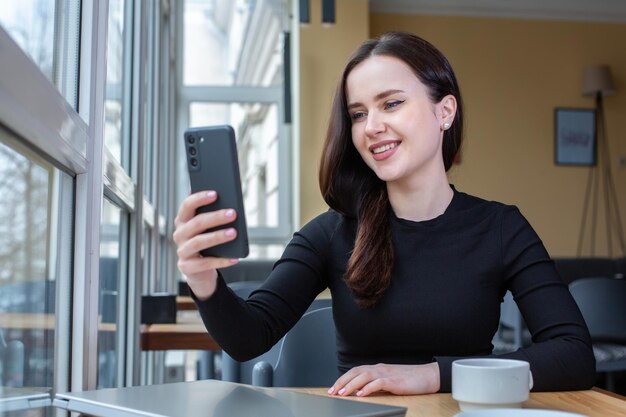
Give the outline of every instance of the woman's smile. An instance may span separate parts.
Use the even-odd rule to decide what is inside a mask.
[[[370,146],[369,148],[373,155],[374,160],[379,161],[385,160],[393,155],[396,151],[401,143],[400,141],[383,141],[385,142],[380,142]]]

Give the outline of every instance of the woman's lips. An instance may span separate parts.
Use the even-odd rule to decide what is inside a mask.
[[[385,160],[390,157],[395,153],[397,149],[400,144],[400,141],[383,141],[369,147],[369,149],[373,156],[374,160],[379,161]]]

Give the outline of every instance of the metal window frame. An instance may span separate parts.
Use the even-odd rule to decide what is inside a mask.
[[[60,193],[58,204],[51,213],[59,223],[55,224],[56,230],[73,230],[58,214],[72,208],[76,217],[74,238],[62,240],[58,235],[56,252],[60,259],[75,259],[71,267],[62,263],[55,264],[55,275],[59,278],[57,284],[57,313],[55,317],[55,370],[53,379],[54,389],[65,390],[75,386],[68,372],[71,368],[70,357],[82,361],[85,352],[84,345],[76,352],[74,343],[70,344],[71,329],[76,327],[77,320],[72,321],[70,312],[76,312],[76,306],[71,304],[70,289],[77,276],[87,268],[90,260],[75,250],[79,247],[86,248],[87,236],[77,232],[82,227],[78,218],[85,219],[84,202],[77,201],[79,193],[86,190],[86,178],[90,169],[88,144],[90,136],[90,128],[81,117],[4,30],[0,29],[0,60],[7,66],[0,80],[0,124],[12,131],[20,140],[21,145],[34,150],[45,157],[54,166],[69,175],[53,180],[52,188]],[[89,376],[79,375],[77,384],[82,384]],[[83,261],[77,262],[79,255]],[[70,275],[72,269],[75,275]]]

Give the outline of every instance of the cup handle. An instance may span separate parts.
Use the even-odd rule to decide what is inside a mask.
[[[532,390],[534,383],[532,373],[529,369],[529,390]]]

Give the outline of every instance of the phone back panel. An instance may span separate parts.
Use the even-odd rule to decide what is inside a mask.
[[[201,252],[202,256],[208,256],[234,258],[243,258],[248,255],[249,249],[245,216],[235,136],[234,130],[228,125],[215,126],[187,129],[184,135],[190,181],[192,192],[215,190],[219,196],[216,202],[198,209],[198,213],[230,208],[236,209],[237,217],[234,223],[227,224],[207,231],[216,230],[234,226],[237,231],[237,239],[208,249]]]

